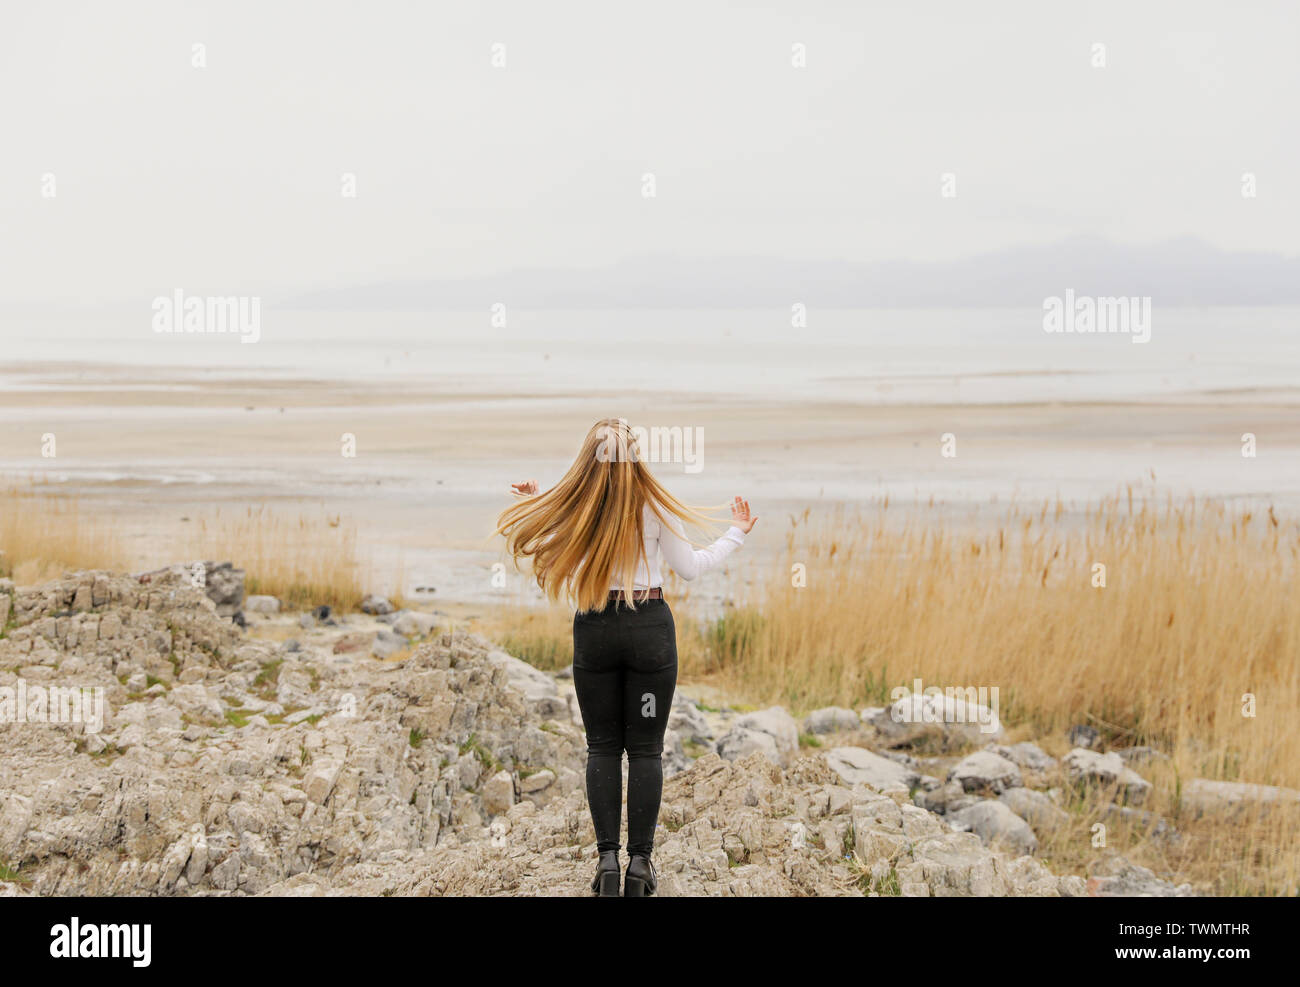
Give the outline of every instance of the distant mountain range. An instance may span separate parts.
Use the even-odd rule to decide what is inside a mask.
[[[823,308],[1040,306],[1045,298],[1073,289],[1078,296],[1150,296],[1157,306],[1300,304],[1300,258],[1274,253],[1224,251],[1187,236],[1148,246],[1128,246],[1093,237],[1075,237],[1052,244],[1004,249],[954,261],[858,263],[747,257],[695,260],[667,254],[625,259],[599,269],[522,269],[476,278],[399,280],[312,292],[279,302],[277,308],[324,310],[483,310],[498,302],[517,309],[738,308],[789,306],[797,302]]]

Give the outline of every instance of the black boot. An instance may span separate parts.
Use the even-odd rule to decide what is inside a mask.
[[[620,868],[618,850],[601,852],[596,873],[590,887],[597,897],[620,897],[619,890]]]
[[[657,881],[655,869],[648,855],[634,854],[630,856],[624,882],[624,897],[644,897],[653,896],[657,887]]]

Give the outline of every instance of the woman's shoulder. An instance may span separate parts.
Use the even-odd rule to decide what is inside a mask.
[[[641,521],[643,530],[647,535],[657,533],[659,527],[661,523],[651,503],[647,501],[643,507],[641,515]]]
[[[648,501],[643,508],[642,521],[643,531],[647,537],[657,537],[665,525],[665,521],[661,519],[661,514],[656,512],[652,504]],[[681,535],[682,531],[681,525],[674,516],[666,511],[662,511],[662,517],[667,518],[667,526]]]

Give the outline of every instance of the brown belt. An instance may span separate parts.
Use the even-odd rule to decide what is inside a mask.
[[[647,590],[633,590],[633,601],[640,602],[650,599],[662,599],[662,587],[654,587]],[[609,599],[611,602],[618,601],[623,601],[626,599],[622,590],[611,590],[609,594]]]

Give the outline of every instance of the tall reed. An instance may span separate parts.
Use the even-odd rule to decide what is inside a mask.
[[[783,704],[797,714],[825,705],[885,705],[892,690],[920,679],[925,686],[997,689],[1002,720],[1017,739],[1037,739],[1057,757],[1068,751],[1064,730],[1078,722],[1098,728],[1109,747],[1151,746],[1170,757],[1142,769],[1155,786],[1147,807],[1183,830],[1181,841],[1159,841],[1138,822],[1118,819],[1102,801],[1077,801],[1069,823],[1043,838],[1043,856],[1073,869],[1097,857],[1092,826],[1104,819],[1112,840],[1142,862],[1219,893],[1292,893],[1300,879],[1300,820],[1295,812],[1244,813],[1231,820],[1190,819],[1179,798],[1191,777],[1300,787],[1300,525],[1267,512],[1232,512],[1220,505],[1140,496],[1131,489],[1078,512],[1059,504],[1006,508],[965,525],[941,509],[891,507],[887,501],[819,516],[808,511],[785,522],[779,550],[759,564],[757,552],[744,562],[757,582],[720,617],[703,618],[675,592],[682,678],[705,681],[746,704]],[[564,622],[535,618],[519,642],[544,651],[540,633],[566,634]]]
[[[66,571],[84,568],[118,568],[122,564],[123,550],[114,526],[85,512],[78,501],[40,485],[11,487],[0,492],[0,575],[11,577],[21,584],[40,582],[57,577]]]
[[[197,519],[190,528],[184,553],[186,557],[233,561],[246,571],[246,593],[276,595],[287,607],[308,607],[324,604],[343,609],[354,609],[359,605],[372,574],[358,556],[356,523],[349,519],[296,512],[282,513],[260,505],[233,512],[219,510]]]

